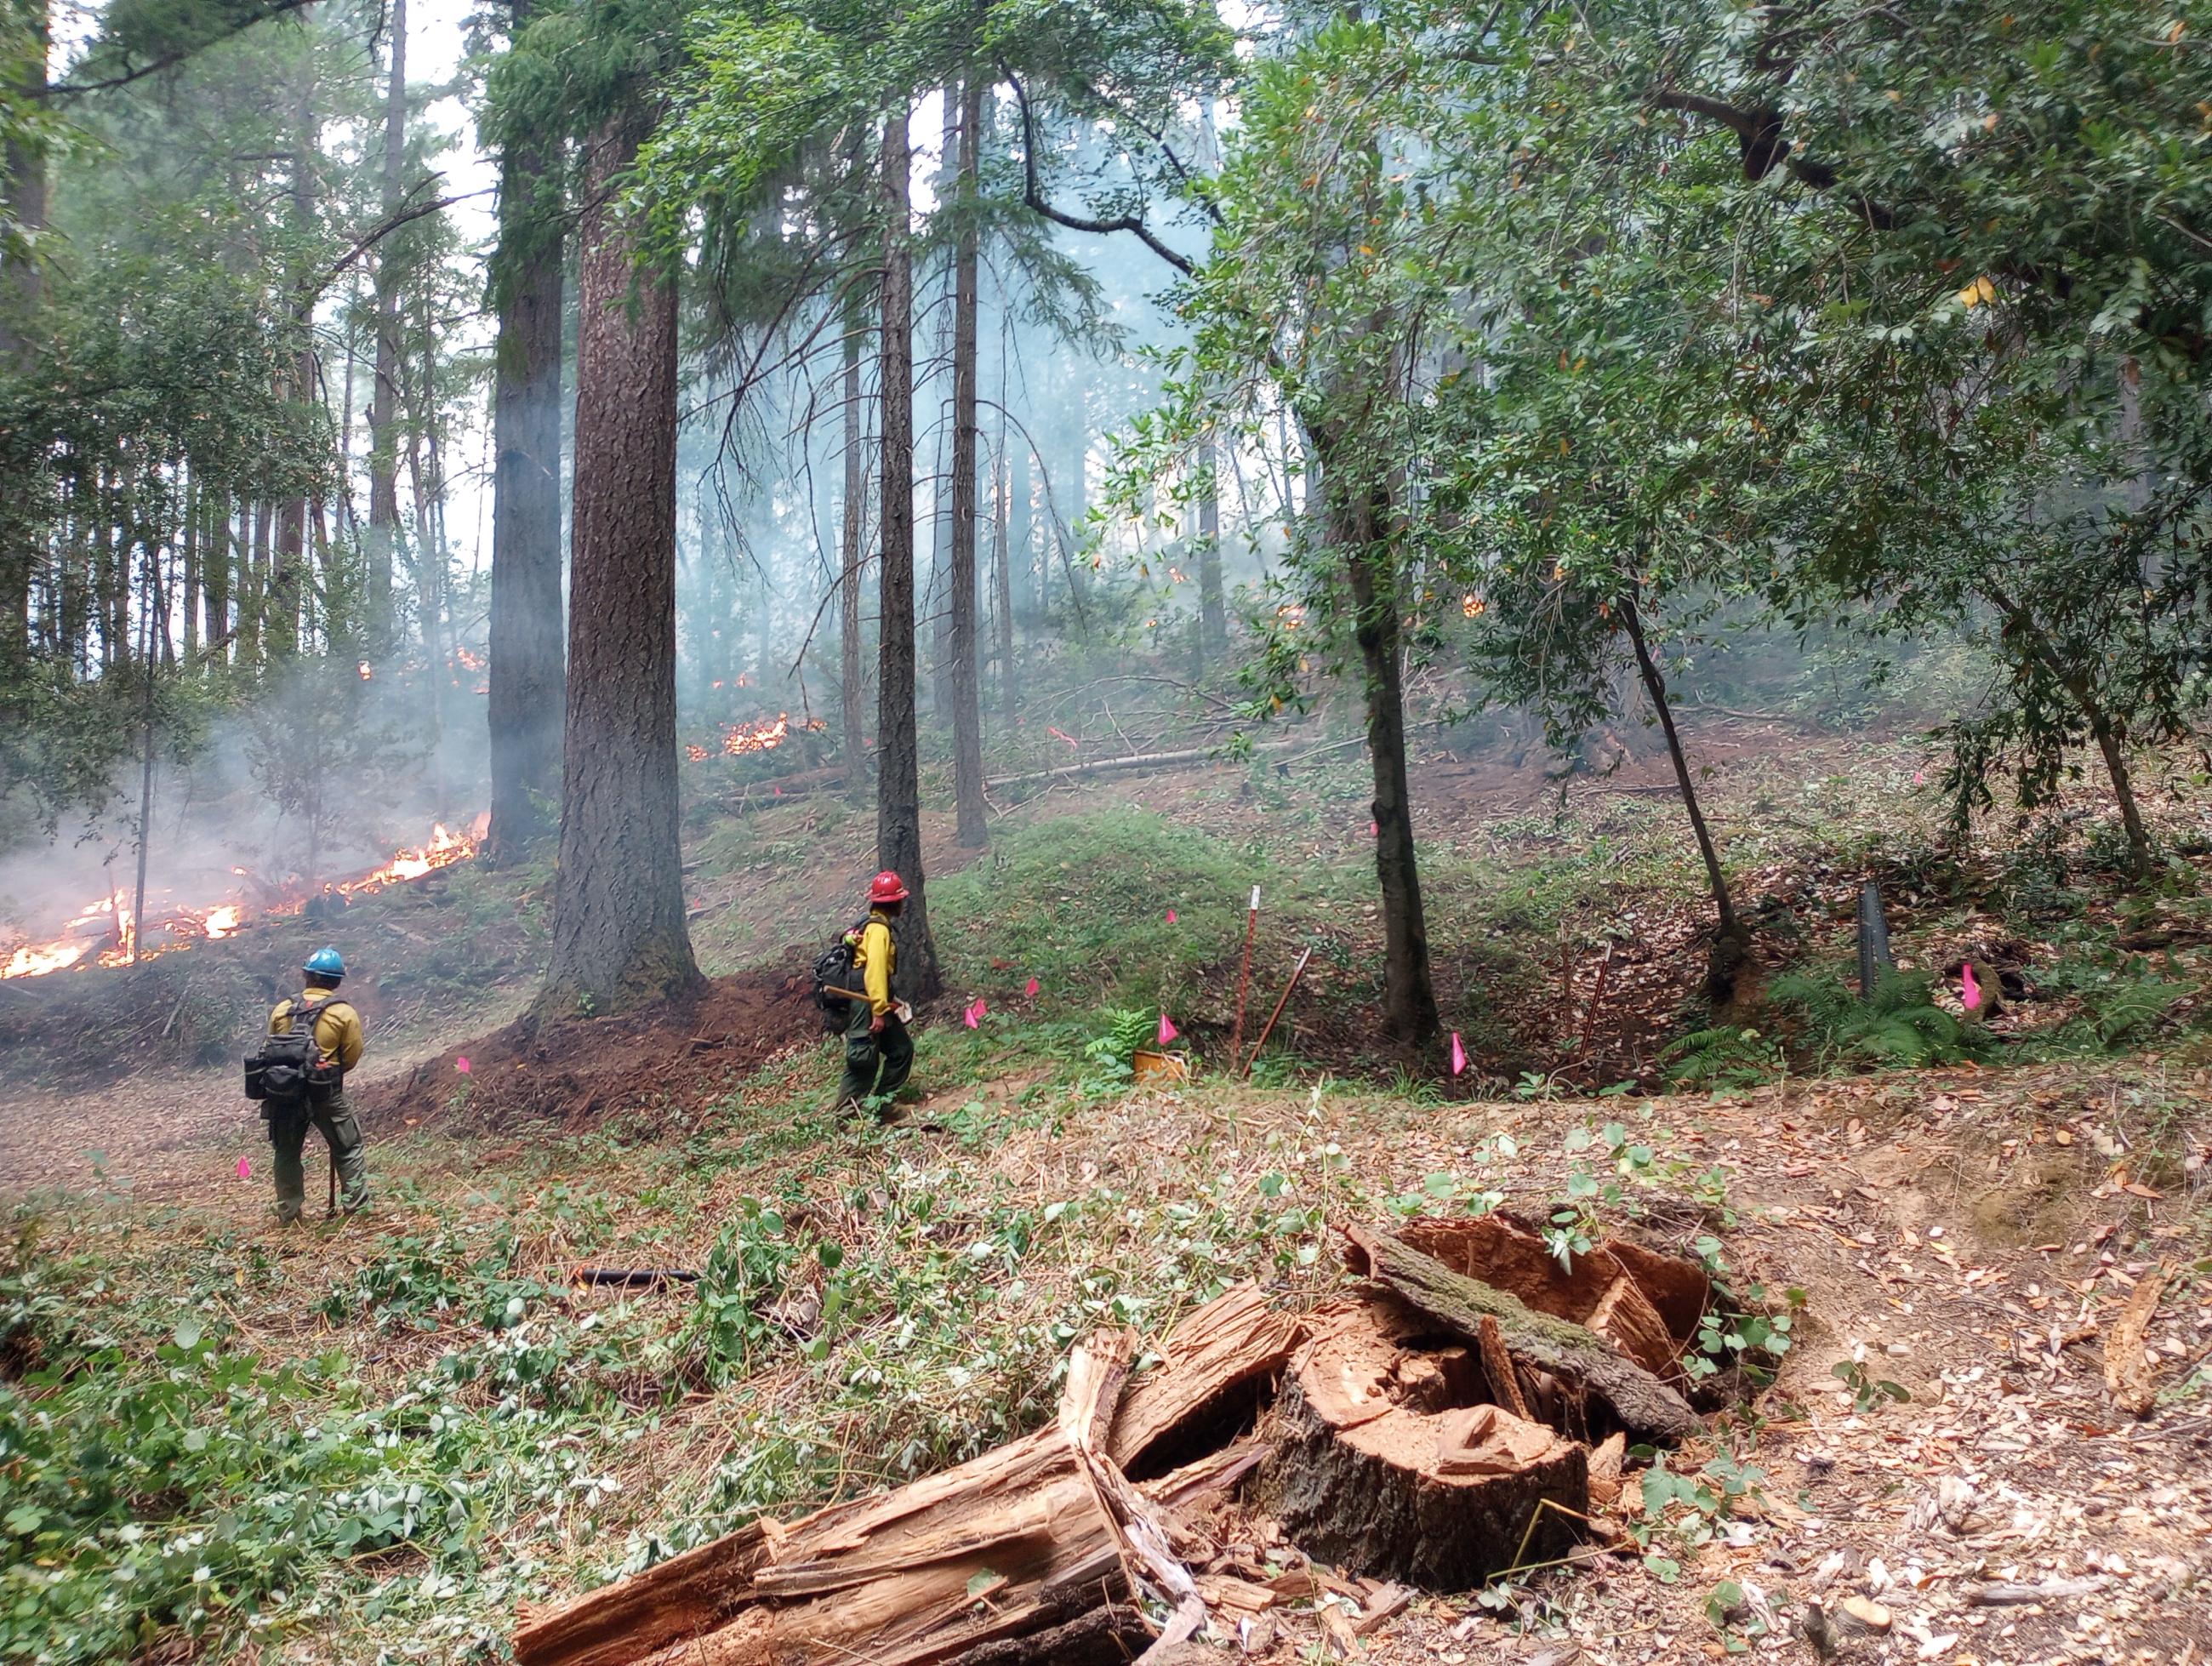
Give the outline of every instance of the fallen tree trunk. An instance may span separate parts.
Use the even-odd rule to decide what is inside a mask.
[[[525,1624],[514,1638],[519,1666],[607,1666],[644,1660],[758,1666],[867,1660],[883,1666],[921,1666],[955,1660],[980,1646],[1063,1625],[1113,1598],[1131,1598],[1123,1534],[1085,1461],[1084,1443],[1102,1439],[1136,1346],[1133,1332],[1103,1332],[1076,1351],[1056,1424],[951,1469],[880,1495],[829,1507],[790,1524],[762,1523]]]
[[[1178,1525],[1176,1511],[1237,1485],[1262,1456],[1255,1443],[1232,1440],[1237,1418],[1205,1454],[1138,1488],[1123,1477],[1114,1455],[1158,1453],[1185,1418],[1208,1416],[1281,1368],[1299,1322],[1272,1313],[1249,1285],[1193,1313],[1163,1345],[1163,1362],[1123,1394],[1138,1340],[1131,1331],[1100,1331],[1073,1353],[1054,1424],[940,1474],[784,1523],[763,1522],[551,1611],[526,1616],[513,1641],[518,1666],[610,1666],[647,1660],[671,1666],[792,1666],[867,1660],[883,1666],[1128,1660],[1139,1588],[1167,1602],[1189,1633],[1205,1616],[1177,1547],[1198,1541]]]
[[[1297,1317],[1273,1311],[1255,1286],[1239,1286],[1188,1316],[1164,1346],[1159,1365],[1133,1379],[1111,1426],[1108,1450],[1115,1463],[1135,1480],[1163,1473],[1223,1444],[1228,1435],[1256,1422],[1260,1408],[1305,1332]]]
[[[1703,1426],[1687,1402],[1664,1382],[1583,1325],[1538,1311],[1514,1293],[1449,1267],[1400,1238],[1354,1227],[1346,1229],[1347,1265],[1354,1274],[1431,1322],[1470,1342],[1480,1342],[1485,1316],[1495,1321],[1516,1367],[1532,1367],[1558,1381],[1568,1397],[1559,1426],[1584,1439],[1601,1438],[1615,1425],[1634,1439],[1675,1444],[1700,1432]],[[1540,1392],[1527,1396],[1534,1404],[1545,1398]]]
[[[997,792],[1137,769],[1158,769],[1225,761],[1223,747],[1209,746],[1091,761],[995,778],[986,782],[989,791]],[[1286,742],[1253,749],[1255,756],[1287,751],[1294,743]]]

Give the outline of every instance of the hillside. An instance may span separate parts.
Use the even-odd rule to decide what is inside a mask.
[[[1517,1659],[1571,1645],[1620,1663],[1769,1644],[1851,1594],[1883,1605],[1891,1629],[1841,1636],[1848,1659],[2175,1658],[2197,1632],[2209,1355],[2212,1110],[2202,893],[2179,879],[2147,909],[2116,915],[2079,850],[2052,842],[2043,870],[1942,855],[1921,830],[1909,742],[1798,744],[1747,725],[1711,788],[1723,828],[1753,809],[1778,833],[1730,840],[1774,990],[1790,969],[1841,984],[1859,879],[1883,880],[1900,960],[1934,970],[1973,957],[2006,1006],[1976,1033],[1899,1008],[1907,1041],[1813,998],[1684,1038],[1702,924],[1669,804],[1631,771],[1557,793],[1493,759],[1437,757],[1423,829],[1447,1012],[1474,1059],[1465,1075],[1396,1066],[1366,1032],[1375,945],[1354,771],[1328,757],[1069,787],[1007,811],[988,852],[932,887],[955,990],[922,1031],[918,1101],[882,1128],[828,1115],[834,1061],[792,980],[866,865],[868,832],[833,800],[712,822],[690,862],[695,927],[720,982],[708,1005],[646,1025],[584,1018],[493,1036],[526,1000],[527,954],[501,960],[544,877],[467,873],[358,907],[376,1058],[360,1086],[378,1204],[371,1219],[278,1236],[265,1221],[266,1148],[225,1070],[184,1071],[155,1046],[113,1080],[9,1085],[0,1133],[15,1201],[8,1364],[46,1410],[10,1432],[22,1529],[74,1547],[34,1581],[55,1629],[14,1641],[58,1659],[100,1659],[134,1634],[261,1643],[288,1659],[457,1658],[502,1645],[518,1605],[583,1589],[742,1523],[943,1468],[1037,1423],[1068,1343],[1096,1323],[1128,1322],[1152,1338],[1215,1290],[1250,1278],[1277,1304],[1305,1309],[1342,1286],[1334,1229],[1507,1208],[1583,1240],[1630,1228],[1707,1260],[1742,1313],[1790,1321],[1704,1438],[1664,1460],[1699,1487],[1631,1489],[1622,1541],[1462,1596],[1422,1596],[1362,1641],[1374,1660]],[[1297,947],[1321,948],[1250,1085],[1224,1064],[1249,884],[1264,891],[1253,1008],[1270,1005]],[[2154,1414],[2140,1424],[2106,1399],[2102,1347],[2132,1292],[2159,1278]],[[1109,1037],[1165,1009],[1201,1059],[1191,1085],[1138,1089]],[[151,962],[140,979],[256,965],[295,945],[248,939]],[[48,978],[49,1025],[100,1010],[129,972]],[[1307,1658],[1324,1636],[1311,1602],[1285,1603],[1263,1657]],[[580,1267],[696,1272],[697,1285],[580,1286]],[[1723,1306],[1706,1357],[1735,1370],[1745,1337]],[[1997,1586],[2051,1586],[2048,1601],[1974,1607]],[[1605,942],[1614,944],[1604,1005],[1589,1012]]]

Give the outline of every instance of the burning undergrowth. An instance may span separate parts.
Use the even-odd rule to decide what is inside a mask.
[[[770,970],[714,980],[692,998],[662,1003],[629,1014],[543,1021],[527,1017],[427,1060],[398,1079],[364,1089],[357,1100],[372,1129],[410,1125],[499,1131],[526,1123],[552,1124],[565,1133],[584,1131],[620,1116],[638,1123],[696,1120],[700,1106],[780,1055],[814,1047],[823,1036],[808,978],[802,972]],[[791,966],[804,967],[804,958],[795,949],[787,958]]]
[[[430,851],[406,851],[373,873],[264,907],[243,908],[234,927],[143,956],[135,967],[112,939],[75,967],[50,976],[13,977],[0,982],[0,1080],[95,1089],[145,1067],[231,1065],[264,1020],[268,1004],[295,989],[304,956],[325,942],[339,941],[350,969],[344,991],[368,1021],[373,1053],[386,1053],[418,1030],[447,1028],[457,1008],[476,1009],[493,988],[535,970],[542,958],[543,876],[526,870],[492,874],[457,855],[440,862]]]
[[[65,971],[131,966],[207,942],[225,940],[257,920],[295,917],[319,922],[343,911],[355,899],[434,873],[473,857],[485,832],[489,815],[480,815],[462,831],[437,824],[421,845],[398,848],[386,860],[348,878],[317,881],[293,873],[273,878],[236,866],[218,894],[181,903],[166,885],[147,894],[143,921],[134,891],[118,885],[82,905],[49,936],[21,935],[16,941],[0,939],[0,979],[29,979]]]

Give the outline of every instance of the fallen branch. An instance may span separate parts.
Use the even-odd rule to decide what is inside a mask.
[[[2145,1273],[2106,1338],[2104,1356],[2104,1375],[2108,1393],[2121,1409],[2139,1419],[2148,1415],[2154,1405],[2156,1391],[2154,1374],[2146,1347],[2147,1334],[2163,1293],[2166,1275],[2164,1268]]]
[[[1484,1316],[1494,1318],[1515,1363],[1534,1365],[1556,1377],[1577,1398],[1601,1400],[1632,1439],[1676,1443],[1702,1432],[1703,1424],[1680,1395],[1584,1327],[1536,1311],[1517,1297],[1472,1276],[1454,1272],[1437,1259],[1388,1234],[1345,1228],[1351,1271],[1425,1317],[1472,1342],[1480,1342]]]

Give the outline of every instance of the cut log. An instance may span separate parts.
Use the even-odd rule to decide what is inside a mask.
[[[1404,1403],[1399,1364],[1409,1348],[1386,1311],[1358,1303],[1315,1315],[1313,1336],[1298,1352],[1264,1430],[1275,1450],[1256,1472],[1249,1493],[1303,1550],[1357,1575],[1390,1578],[1441,1591],[1472,1590],[1525,1556],[1537,1561],[1559,1553],[1570,1540],[1572,1520],[1547,1503],[1579,1515],[1588,1509],[1585,1449],[1495,1404],[1465,1404],[1434,1412]],[[1468,1396],[1487,1387],[1469,1378],[1458,1386]]]
[[[2104,1374],[2108,1393],[2119,1408],[2137,1418],[2146,1417],[2154,1406],[2156,1391],[2154,1367],[2146,1349],[2147,1335],[2163,1293],[2166,1273],[2163,1267],[2144,1274],[2106,1338],[2104,1356]]]
[[[1618,1426],[1634,1440],[1674,1444],[1698,1433],[1703,1426],[1686,1402],[1657,1377],[1583,1326],[1534,1310],[1516,1295],[1479,1277],[1457,1272],[1401,1238],[1355,1227],[1346,1229],[1347,1265],[1355,1275],[1449,1335],[1479,1343],[1484,1316],[1495,1319],[1516,1365],[1534,1368],[1559,1380],[1572,1403],[1563,1409],[1564,1427],[1578,1436],[1595,1440]]]
[[[1188,1315],[1162,1344],[1160,1362],[1134,1377],[1123,1396],[1106,1446],[1114,1462],[1134,1481],[1160,1474],[1206,1450],[1219,1448],[1230,1437],[1256,1422],[1258,1409],[1304,1334],[1297,1317],[1272,1310],[1256,1286],[1248,1284],[1237,1286]]]

